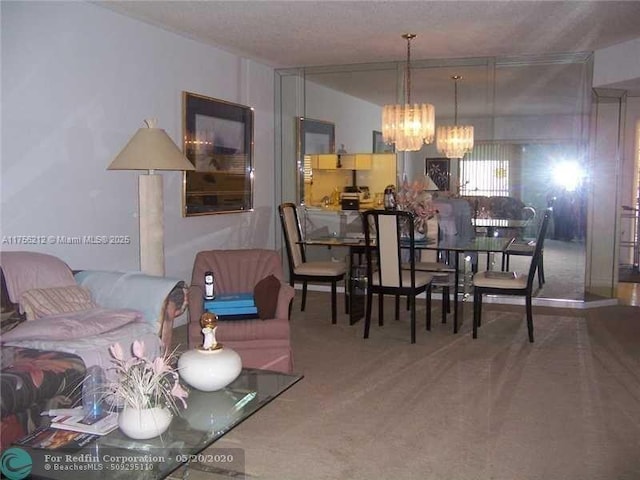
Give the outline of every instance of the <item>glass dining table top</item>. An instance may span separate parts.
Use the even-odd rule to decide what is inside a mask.
[[[413,245],[415,249],[442,250],[462,252],[485,252],[489,253],[502,252],[513,242],[513,238],[507,237],[476,237],[468,238],[455,236],[441,238],[440,240],[428,237],[424,239],[414,241]],[[335,246],[362,247],[366,246],[365,239],[360,236],[319,236],[305,239],[301,243],[308,245]],[[401,241],[407,248],[411,245],[409,241]]]

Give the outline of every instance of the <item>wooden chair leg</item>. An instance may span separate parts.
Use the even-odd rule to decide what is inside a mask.
[[[371,318],[372,304],[372,293],[369,288],[366,295],[366,309],[365,316],[364,335],[364,339],[369,338],[369,334]]]
[[[542,288],[542,287],[545,282],[544,274],[543,257],[542,253],[541,253],[539,262],[538,267],[538,277],[539,287]]]
[[[532,304],[532,298],[530,294],[526,294],[526,312],[527,324],[529,340],[532,344],[534,341],[533,327]]]
[[[337,322],[337,282],[335,279],[331,284],[331,308],[332,320],[332,324],[336,324]]]
[[[379,315],[378,323],[379,327],[384,325],[383,313],[384,309],[384,296],[382,293],[378,293],[378,317]]]
[[[431,331],[431,312],[432,304],[431,291],[431,286],[429,286],[425,293],[426,295],[426,327],[427,331]],[[415,302],[415,296],[414,298],[414,304]]]
[[[480,321],[481,309],[482,295],[477,287],[475,288],[474,295],[473,318],[473,331],[472,338],[477,339],[477,332],[479,325]]]
[[[442,314],[442,324],[446,324],[447,315],[448,311],[448,305],[449,289],[447,286],[443,286],[445,287],[442,287],[442,300],[441,304]]]
[[[411,344],[415,344],[416,342],[416,306],[415,297],[414,295],[411,299],[411,322],[410,326],[411,330]]]
[[[348,278],[348,275],[346,275],[344,281],[344,287],[345,309],[345,314],[349,315],[350,311],[350,295],[354,293],[351,291],[351,282]]]
[[[301,306],[301,311],[304,311],[306,306],[307,285],[307,280],[303,281],[302,297]]]
[[[395,297],[395,320],[398,321],[399,319],[400,301],[400,297],[401,296],[397,295]],[[407,307],[409,307],[409,297],[407,297]],[[409,310],[409,308],[406,309]]]

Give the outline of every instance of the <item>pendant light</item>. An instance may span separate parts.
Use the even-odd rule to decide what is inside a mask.
[[[437,149],[448,158],[462,158],[467,153],[473,149],[474,141],[474,126],[457,126],[457,83],[462,77],[458,75],[454,75],[450,78],[454,81],[454,100],[455,106],[454,121],[454,125],[439,126],[437,129],[436,142]]]
[[[432,104],[411,104],[411,80],[410,49],[411,41],[417,35],[408,33],[401,36],[407,40],[407,57],[404,96],[405,104],[384,105],[382,115],[382,127],[383,141],[388,144],[395,144],[396,151],[419,151],[423,144],[433,143],[435,126],[435,111]]]

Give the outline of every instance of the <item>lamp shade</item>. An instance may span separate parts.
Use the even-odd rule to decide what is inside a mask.
[[[147,120],[148,128],[140,128],[109,166],[109,170],[195,170],[194,166],[184,155],[163,129],[155,128],[154,122]]]
[[[425,175],[425,190],[430,191],[437,191],[440,189],[439,188],[431,178],[429,175]]]

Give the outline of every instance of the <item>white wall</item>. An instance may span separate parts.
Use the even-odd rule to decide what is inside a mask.
[[[594,52],[594,60],[593,87],[605,87],[614,84],[640,78],[640,37],[633,40],[602,49]]]
[[[128,171],[106,171],[107,166],[147,117],[154,117],[176,143],[181,144],[183,90],[255,107],[255,213],[212,215],[185,218],[181,216],[182,172],[164,172],[166,275],[190,280],[194,256],[200,249],[274,247],[274,198],[273,69],[120,15],[92,4],[75,2],[2,2],[2,61],[1,230],[3,250],[33,250],[55,254],[77,269],[98,268],[124,270],[138,270],[137,173]],[[12,235],[72,236],[81,235],[130,235],[132,244],[123,246],[38,244],[34,245],[10,245]]]
[[[305,100],[305,115],[312,119],[328,121],[335,124],[336,150],[343,144],[348,153],[372,153],[373,130],[381,131],[381,108],[373,104],[327,88],[308,81],[306,85]]]

